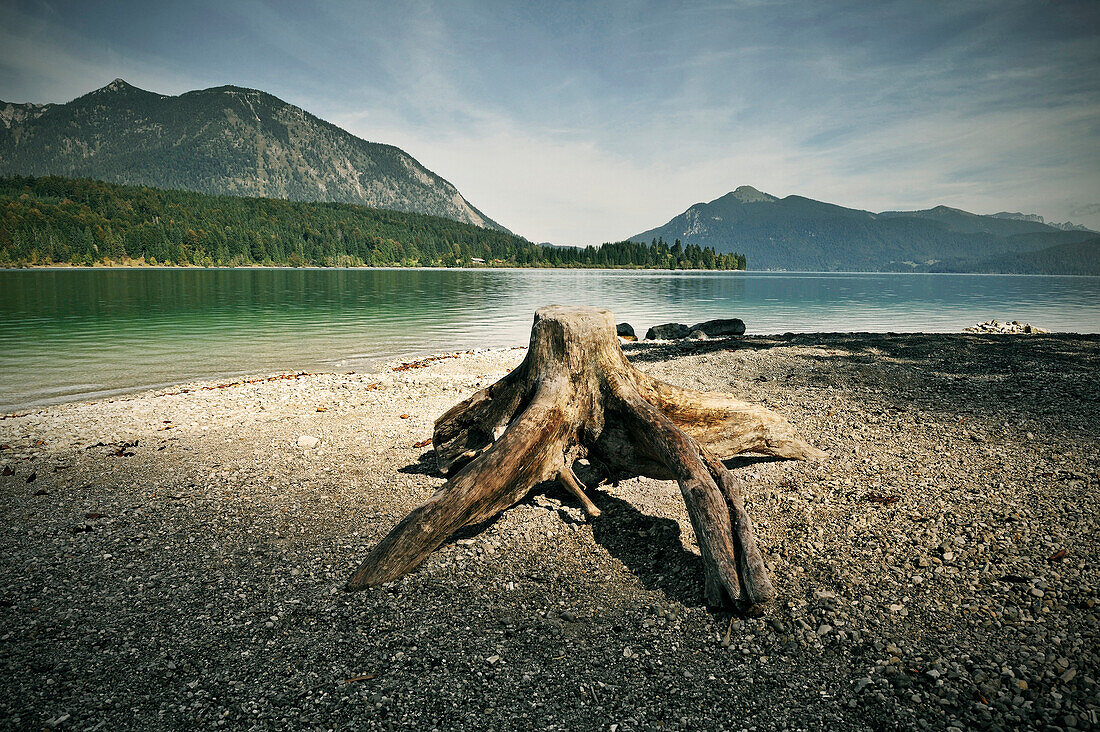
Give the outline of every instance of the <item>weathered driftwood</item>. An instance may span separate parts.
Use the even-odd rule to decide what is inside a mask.
[[[825,454],[803,441],[785,419],[767,409],[720,394],[686,390],[663,383],[633,368],[620,348],[611,311],[595,308],[551,306],[537,310],[526,360],[504,378],[449,410],[436,421],[433,442],[440,469],[449,480],[432,498],[409,514],[377,545],[348,582],[350,591],[380,584],[409,573],[459,528],[489,519],[524,498],[535,484],[556,479],[577,498],[591,518],[600,514],[571,468],[581,456],[603,466],[615,477],[641,475],[678,481],[703,557],[706,601],[714,605],[740,599],[757,605],[775,597],[743,503],[739,483],[721,461],[747,451],[789,458],[818,458]]]

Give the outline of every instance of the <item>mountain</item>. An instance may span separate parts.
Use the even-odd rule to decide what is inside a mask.
[[[17,104],[0,102],[0,175],[57,175],[219,194],[347,203],[434,215],[503,231],[507,231],[467,201],[451,183],[432,173],[400,148],[361,139],[265,92],[228,85],[170,96],[144,91],[118,78],[106,86],[65,104]]]
[[[964,262],[960,264],[945,262],[934,266],[931,271],[946,272],[963,271],[989,273],[1001,273],[1079,275],[1100,276],[1100,236],[1083,241],[1057,245],[1034,251],[1003,255],[978,262]]]
[[[889,211],[880,213],[848,208],[795,195],[779,198],[748,186],[744,186],[708,203],[697,203],[662,226],[637,234],[630,239],[648,241],[655,238],[712,247],[721,252],[736,251],[745,254],[753,269],[832,271],[923,271],[947,259],[960,268],[1004,255],[1035,251],[1058,245],[1076,243],[1096,235],[1087,231],[1066,231],[1026,217],[983,216],[944,206],[922,211]]]
[[[918,218],[941,223],[951,231],[967,234],[983,233],[998,236],[1011,236],[1049,231],[1054,228],[1029,217],[1012,218],[974,214],[966,211],[941,205],[927,210],[903,211],[887,211],[877,215],[883,218]]]

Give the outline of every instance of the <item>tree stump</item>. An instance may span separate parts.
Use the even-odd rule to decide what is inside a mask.
[[[571,468],[582,456],[606,468],[615,479],[639,475],[678,481],[703,559],[706,601],[715,607],[733,601],[762,604],[775,596],[756,542],[738,482],[721,461],[747,451],[794,459],[824,457],[823,452],[807,444],[781,415],[725,395],[681,389],[657,380],[633,368],[620,349],[612,313],[602,308],[554,306],[536,310],[528,354],[521,364],[502,379],[449,410],[436,421],[433,442],[440,469],[449,479],[441,489],[394,527],[371,552],[346,585],[350,591],[378,585],[408,573],[458,529],[487,520],[524,498],[536,483],[556,479],[577,498],[590,518],[600,514]]]

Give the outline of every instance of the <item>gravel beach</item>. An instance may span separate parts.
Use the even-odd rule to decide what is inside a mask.
[[[303,374],[195,384],[105,401],[61,405],[0,418],[0,728],[85,730],[154,729],[570,730],[993,729],[1082,730],[1100,728],[1100,335],[807,334],[624,346],[636,366],[676,385],[732,393],[782,413],[829,459],[813,464],[742,456],[727,463],[745,483],[747,506],[780,597],[759,615],[706,608],[694,536],[676,484],[636,478],[590,492],[603,515],[588,522],[571,496],[547,485],[488,525],[463,530],[410,575],[388,586],[349,595],[342,585],[369,550],[397,521],[441,485],[428,441],[435,418],[521,361],[523,347],[452,354],[406,366],[393,362],[369,374]]]

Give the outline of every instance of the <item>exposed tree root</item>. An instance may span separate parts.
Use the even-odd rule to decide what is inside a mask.
[[[693,525],[704,564],[706,601],[714,606],[738,600],[758,605],[775,597],[736,479],[721,461],[747,451],[789,458],[821,458],[825,454],[805,442],[784,418],[764,408],[723,395],[681,389],[659,381],[635,369],[621,352],[611,311],[596,308],[549,306],[536,311],[528,354],[523,363],[499,381],[456,406],[437,419],[433,441],[440,469],[450,479],[432,498],[409,514],[378,544],[348,582],[350,591],[380,584],[409,573],[457,529],[486,520],[521,500],[537,482],[557,480],[578,499],[590,518],[600,514],[571,468],[575,460],[587,456],[620,476],[640,475],[677,481]]]

